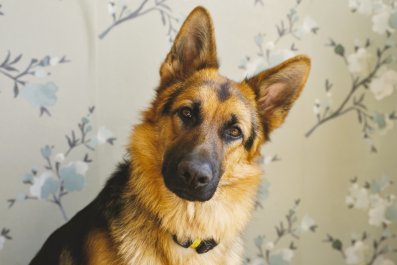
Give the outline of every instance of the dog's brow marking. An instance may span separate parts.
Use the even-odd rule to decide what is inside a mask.
[[[224,82],[226,83],[221,84],[219,89],[217,91],[218,99],[222,102],[226,101],[231,95],[230,91],[230,87],[228,82]]]
[[[170,114],[172,106],[175,100],[178,96],[180,94],[187,88],[185,87],[180,87],[176,89],[170,94],[170,95],[167,100],[162,111],[162,114],[165,115]]]
[[[254,123],[252,123],[251,126],[252,126],[251,129],[251,133],[249,137],[245,143],[244,144],[245,149],[247,150],[251,149],[251,148],[253,144],[257,134],[256,133],[256,127]]]
[[[222,136],[223,134],[226,129],[234,125],[238,122],[237,116],[234,114],[232,114],[230,119],[223,124],[220,129],[219,133],[222,138]]]

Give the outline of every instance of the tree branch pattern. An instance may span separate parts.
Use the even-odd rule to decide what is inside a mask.
[[[178,19],[172,14],[172,10],[167,3],[167,0],[143,0],[135,9],[131,9],[126,3],[117,3],[113,0],[109,0],[108,5],[108,11],[112,18],[112,23],[99,35],[99,39],[103,39],[116,27],[128,21],[130,21],[147,14],[154,12],[159,12],[163,26],[167,27],[167,35],[171,43],[176,33],[176,29],[174,24],[179,23]]]
[[[245,258],[244,264],[247,265],[259,264],[268,265],[288,265],[292,260],[294,253],[297,249],[296,241],[300,239],[302,234],[308,231],[315,232],[318,226],[312,218],[308,216],[304,216],[299,225],[299,219],[297,213],[297,211],[301,201],[297,199],[291,209],[289,209],[284,219],[274,226],[275,228],[275,237],[272,239],[268,238],[264,235],[259,235],[255,238],[254,242],[257,249],[257,255],[253,258]],[[281,246],[281,241],[290,241],[287,248]]]
[[[378,113],[370,109],[365,103],[365,99],[370,90],[371,83],[380,75],[380,71],[385,69],[384,67],[393,63],[390,50],[392,48],[387,44],[382,47],[376,48],[376,61],[369,69],[368,73],[362,76],[350,73],[351,83],[350,88],[343,99],[337,107],[333,107],[327,104],[323,107],[318,99],[315,103],[314,109],[317,119],[317,121],[313,127],[306,132],[305,136],[308,137],[317,129],[324,124],[340,117],[348,113],[353,112],[357,113],[357,119],[362,128],[363,137],[370,145],[372,152],[377,152],[376,147],[371,139],[373,132],[377,129],[386,129],[387,123],[397,119],[397,117],[394,111],[384,114]],[[349,69],[349,61],[352,63],[353,59],[349,59],[346,55],[344,46],[331,39],[328,45],[332,48],[336,54],[342,58],[345,64]],[[333,87],[333,83],[326,79],[325,84],[325,91],[328,97],[332,96],[331,91]],[[354,46],[355,54],[363,50],[371,48],[371,42],[368,38],[364,47]]]
[[[294,0],[294,5],[290,8],[288,13],[275,25],[276,33],[276,37],[272,38],[263,33],[257,34],[254,39],[257,49],[257,53],[253,55],[248,55],[243,58],[239,66],[240,70],[244,70],[244,76],[251,76],[265,69],[276,65],[289,58],[294,56],[298,49],[295,42],[298,41],[307,34],[317,34],[319,28],[316,22],[312,18],[307,16],[302,19],[299,14],[299,8],[302,4],[302,0]],[[281,48],[280,46],[282,42],[284,47],[289,47],[287,48]],[[286,42],[291,39],[293,41]]]
[[[29,77],[44,78],[50,76],[51,74],[48,67],[71,62],[64,56],[60,57],[62,58],[46,56],[41,59],[31,58],[25,66],[21,66],[21,60],[24,54],[20,54],[13,56],[9,50],[0,64],[0,75],[12,81],[13,85],[13,94],[14,98],[20,97],[20,93],[22,90],[23,97],[32,105],[40,109],[40,116],[45,114],[49,116],[51,115],[48,108],[56,103],[57,98],[56,95],[58,88],[53,82],[41,83],[33,83],[27,80]]]
[[[368,224],[373,227],[377,228],[375,232],[372,232],[372,237],[367,230],[352,236],[350,242],[343,243],[341,239],[329,234],[324,241],[330,245],[332,249],[338,252],[346,264],[364,264],[368,265],[381,264],[392,264],[387,256],[393,253],[397,253],[397,234],[393,230],[392,225],[397,223],[397,206],[396,195],[386,191],[394,184],[389,177],[383,177],[367,182],[363,185],[359,185],[357,176],[351,180],[351,185],[348,196],[346,198],[346,203],[350,209],[357,209],[367,211],[368,217]],[[371,253],[368,255],[365,253]]]
[[[88,164],[93,161],[90,157],[90,153],[95,150],[97,145],[107,143],[112,145],[116,139],[109,130],[104,127],[99,128],[97,133],[93,135],[93,127],[91,120],[95,107],[89,107],[87,115],[83,116],[77,125],[77,129],[72,129],[69,134],[64,135],[67,145],[67,149],[63,152],[55,153],[55,146],[45,145],[40,151],[41,155],[44,160],[44,166],[40,173],[35,167],[29,172],[23,176],[22,182],[29,186],[29,194],[22,193],[18,193],[14,198],[8,199],[9,207],[13,207],[16,202],[21,202],[25,200],[43,200],[51,203],[57,206],[61,213],[64,220],[68,221],[68,216],[64,208],[62,201],[63,197],[73,192],[82,190],[85,185],[85,175],[88,169]],[[71,160],[71,152],[80,149],[79,153],[85,152],[84,156],[76,161]]]
[[[393,68],[397,66],[397,61],[394,56],[397,45],[395,41],[397,25],[397,15],[389,14],[387,10],[396,8],[396,1],[382,1],[378,3],[380,6],[365,5],[359,1],[349,1],[352,12],[356,12],[365,14],[372,13],[373,32],[386,36],[386,40],[380,44],[376,44],[368,38],[364,43],[356,39],[352,54],[347,55],[345,45],[336,42],[331,38],[328,45],[343,62],[351,80],[351,84],[342,100],[338,104],[333,103],[332,96],[332,92],[334,84],[327,78],[325,81],[325,91],[327,98],[323,104],[318,98],[314,101],[313,111],[317,119],[313,126],[306,132],[305,136],[309,137],[318,129],[331,121],[335,120],[349,113],[356,113],[357,121],[360,124],[363,137],[370,147],[371,152],[377,152],[376,146],[373,140],[374,133],[378,131],[382,135],[392,128],[394,123],[397,119],[396,111],[390,111],[386,113],[382,113],[370,108],[366,102],[367,94],[372,94],[375,99],[380,101],[392,94],[397,82],[397,73]]]
[[[2,250],[6,241],[9,240],[13,239],[12,238],[10,234],[10,230],[6,228],[2,228],[0,235],[0,250]]]

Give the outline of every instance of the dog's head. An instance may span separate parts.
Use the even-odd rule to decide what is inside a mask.
[[[306,81],[310,67],[310,60],[304,56],[298,56],[288,60],[281,64],[240,82],[233,81],[219,74],[212,21],[206,10],[200,7],[191,12],[179,32],[172,47],[160,69],[161,82],[151,109],[145,113],[145,122],[154,128],[156,136],[153,140],[156,151],[152,159],[157,161],[166,187],[181,198],[191,201],[206,201],[212,198],[218,187],[231,185],[245,177],[234,175],[236,166],[243,164],[252,164],[254,159],[259,153],[259,146],[265,142],[271,132],[283,123],[292,105],[299,95]]]

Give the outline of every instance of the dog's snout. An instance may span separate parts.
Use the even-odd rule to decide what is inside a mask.
[[[182,179],[183,182],[190,188],[196,189],[203,188],[209,184],[213,177],[212,170],[210,164],[206,162],[188,161],[181,161],[178,166],[178,177]]]
[[[221,171],[221,165],[218,160],[218,156],[216,152],[203,146],[199,146],[191,145],[190,142],[181,142],[174,146],[166,152],[163,164],[162,173],[164,177],[164,181],[167,188],[181,198],[191,201],[198,201],[202,202],[210,200],[214,194],[218,186],[222,174]]]

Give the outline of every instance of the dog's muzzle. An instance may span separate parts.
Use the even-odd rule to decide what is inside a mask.
[[[181,198],[191,201],[201,201],[203,202],[211,199],[216,191],[220,178],[220,167],[217,159],[212,158],[207,152],[191,152],[187,154],[183,152],[175,153],[172,150],[165,155],[162,171],[165,184],[167,188]]]

